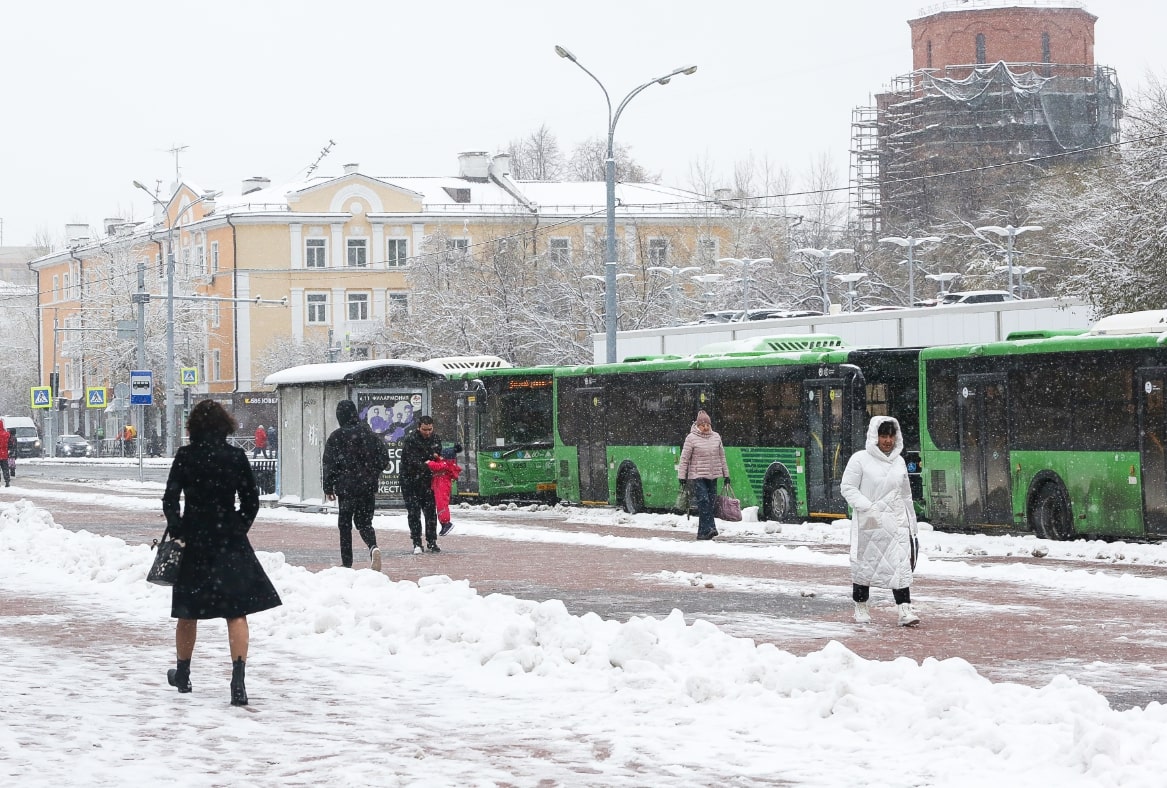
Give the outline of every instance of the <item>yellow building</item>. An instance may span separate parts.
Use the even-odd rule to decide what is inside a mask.
[[[154,371],[156,405],[161,403],[167,348],[168,247],[174,246],[174,369],[197,368],[198,385],[186,386],[194,395],[223,397],[264,390],[263,379],[306,343],[330,352],[316,361],[385,357],[376,337],[411,307],[410,271],[423,255],[468,253],[487,245],[507,244],[524,258],[565,271],[572,265],[603,273],[605,184],[601,182],[516,182],[509,177],[507,155],[460,154],[457,177],[371,177],[350,163],[340,175],[313,177],[304,182],[274,186],[265,178],[248,178],[235,195],[205,191],[189,182],[178,185],[168,199],[159,199],[153,221],[137,223],[108,219],[102,233],[70,225],[68,248],[31,262],[39,281],[39,365],[43,383],[54,370],[60,373],[60,395],[71,400],[71,424],[93,424],[81,401],[90,386],[114,387],[138,367],[136,291],[146,292],[144,339],[145,367]],[[723,254],[733,254],[733,211],[693,193],[652,184],[617,184],[617,233],[622,270],[660,290],[671,283],[646,271],[649,266],[707,266]]]

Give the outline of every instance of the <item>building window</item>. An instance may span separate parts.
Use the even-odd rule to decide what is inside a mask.
[[[219,242],[214,240],[211,244],[211,251],[210,260],[212,273],[217,273],[220,269],[219,246]]]
[[[979,65],[986,63],[986,39],[984,33],[978,33],[975,40],[975,63]]]
[[[697,263],[706,263],[714,261],[718,258],[718,240],[715,238],[700,238],[697,244]]]
[[[347,293],[348,321],[367,321],[369,318],[369,293]]]
[[[368,254],[367,239],[361,239],[351,238],[347,240],[347,265],[350,267],[367,267],[368,259]]]
[[[212,360],[211,379],[217,381],[221,379],[221,351],[217,349],[212,351]]]
[[[666,239],[660,238],[650,238],[648,241],[648,260],[649,264],[663,266],[667,265],[668,249],[668,243]]]
[[[67,300],[72,297],[71,288],[71,281],[69,272],[63,275],[63,286],[62,295],[63,299]]]
[[[207,266],[207,259],[205,255],[205,247],[201,244],[195,246],[194,252],[195,256],[195,270],[203,274],[211,272]]]
[[[446,244],[447,251],[459,251],[464,253],[468,250],[469,240],[465,238],[450,238],[452,239],[447,239]]]
[[[52,294],[53,300],[59,300],[60,284],[60,279],[58,275],[54,275],[52,281]]]
[[[1042,54],[1042,63],[1052,63],[1051,40],[1050,34],[1047,32],[1043,32],[1041,36]]]
[[[321,239],[314,238],[306,240],[305,257],[305,267],[310,269],[317,268],[321,269],[326,267],[327,259],[327,239]]]
[[[567,265],[571,260],[571,242],[569,238],[551,238],[549,241],[549,253],[551,262],[558,265]]]
[[[933,65],[933,48],[932,41],[928,40],[926,46],[926,68],[932,69]]]
[[[408,239],[402,238],[390,238],[387,242],[387,248],[386,263],[387,267],[405,267],[408,263]]]
[[[407,293],[388,293],[388,310],[390,318],[394,320],[398,320],[403,319],[408,316],[409,310],[409,299]]]
[[[221,306],[220,302],[211,302],[211,326],[214,328],[219,328],[221,324]]]
[[[328,293],[309,293],[306,295],[307,317],[308,324],[324,324],[328,322]]]

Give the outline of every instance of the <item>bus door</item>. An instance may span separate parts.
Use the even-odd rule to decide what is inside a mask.
[[[959,416],[961,471],[965,522],[970,523],[1012,524],[1011,485],[1008,444],[1007,399],[1006,381],[1004,375],[962,375],[957,378],[957,396]]]
[[[1167,386],[1167,368],[1140,368],[1138,373],[1139,446],[1142,472],[1143,501],[1147,533],[1167,534],[1167,459],[1164,448],[1167,443],[1167,404],[1164,399]]]
[[[458,493],[475,495],[479,493],[478,465],[480,446],[480,413],[486,404],[485,400],[486,394],[484,389],[479,388],[474,390],[458,392],[456,407],[456,441],[461,443],[464,448],[463,470],[457,481]]]
[[[846,503],[840,492],[841,478],[850,455],[848,451],[851,442],[848,438],[847,399],[847,381],[840,379],[803,380],[803,392],[805,420],[808,429],[805,467],[809,517],[832,516],[846,516]]]
[[[577,413],[581,415],[577,449],[578,455],[580,502],[609,502],[607,456],[607,424],[605,416],[605,397],[603,388],[578,388],[573,395],[579,398],[575,405]]]

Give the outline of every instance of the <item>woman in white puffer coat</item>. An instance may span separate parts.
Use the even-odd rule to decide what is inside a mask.
[[[906,465],[902,457],[903,441],[897,420],[887,416],[875,416],[868,425],[865,449],[854,454],[848,462],[841,481],[841,491],[852,510],[852,525],[850,559],[853,585],[854,616],[856,623],[870,623],[868,604],[870,586],[892,589],[899,612],[899,625],[915,626],[920,620],[911,607],[910,590],[918,547],[917,524]]]

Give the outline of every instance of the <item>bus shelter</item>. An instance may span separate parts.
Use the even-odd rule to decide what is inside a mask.
[[[402,439],[421,415],[432,415],[434,389],[452,373],[480,365],[484,368],[507,365],[505,361],[494,357],[439,359],[421,362],[389,359],[368,360],[302,365],[270,374],[264,382],[277,388],[279,441],[277,480],[280,500],[287,504],[323,502],[322,464],[324,444],[329,434],[338,427],[335,414],[337,403],[346,399],[355,402],[359,417],[387,443],[391,460],[378,487],[377,504],[380,508],[403,505],[398,472]]]

